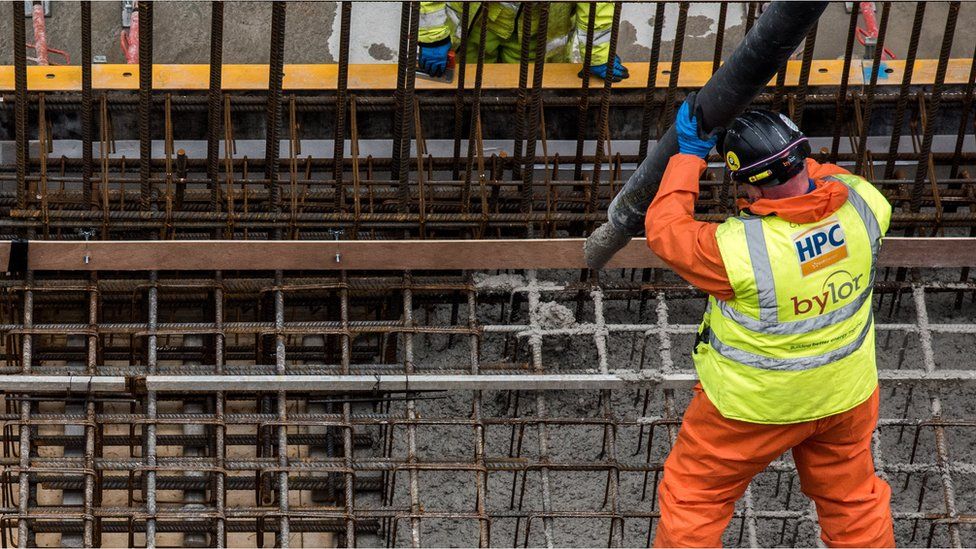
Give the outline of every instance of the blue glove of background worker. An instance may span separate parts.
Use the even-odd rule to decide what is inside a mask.
[[[621,62],[619,56],[615,56],[612,62],[600,65],[591,66],[589,70],[590,73],[603,79],[613,82],[618,82],[629,77],[629,71]],[[581,71],[579,75],[582,79],[584,75],[584,71]]]
[[[717,142],[718,136],[713,134],[706,139],[700,137],[698,121],[693,111],[695,98],[693,91],[683,103],[678,112],[675,127],[680,153],[695,155],[704,160]]]
[[[441,77],[445,72],[447,68],[450,50],[452,45],[449,37],[435,43],[427,44],[419,43],[420,53],[417,64],[419,70],[433,77]]]

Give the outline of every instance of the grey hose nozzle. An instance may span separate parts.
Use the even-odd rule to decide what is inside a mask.
[[[632,240],[632,236],[618,230],[609,221],[599,227],[589,236],[584,244],[584,256],[588,266],[593,269],[601,269],[615,254]]]

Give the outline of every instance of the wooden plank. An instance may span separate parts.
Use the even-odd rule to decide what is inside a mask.
[[[36,271],[139,271],[154,270],[169,271],[256,270],[447,270],[537,269],[584,269],[583,239],[537,239],[533,240],[347,241],[95,241],[91,242],[31,241],[29,248],[29,266]],[[879,266],[951,268],[976,265],[976,238],[892,238],[884,240]],[[614,257],[607,268],[659,268],[667,266],[647,248],[642,238],[636,238]],[[0,264],[6,265],[9,256],[10,242],[0,242]]]
[[[209,64],[158,64],[153,66],[154,89],[158,91],[203,91],[209,88]],[[287,64],[284,69],[283,89],[288,90],[335,90],[337,83],[337,64]],[[79,66],[28,66],[28,89],[32,91],[81,91],[81,71]],[[349,71],[349,90],[394,90],[396,85],[396,64],[351,64]],[[224,64],[222,70],[222,85],[224,90],[266,90],[268,86],[268,64]],[[138,90],[138,66],[125,64],[97,64],[92,67],[93,88],[97,90]],[[572,63],[547,63],[543,83],[547,89],[576,89],[580,88],[579,65]],[[485,64],[483,89],[516,89],[518,81],[518,64]],[[843,60],[814,60],[811,67],[810,86],[838,86],[843,70]],[[678,86],[699,89],[711,76],[712,61],[692,61],[682,63]],[[642,89],[647,85],[647,63],[629,63],[630,78],[614,85],[618,89]],[[962,84],[967,83],[970,59],[949,59],[946,78],[946,84]],[[913,85],[928,85],[933,83],[937,65],[937,59],[916,60]],[[899,85],[906,64],[902,59],[884,63],[890,71],[877,83],[882,86]],[[0,92],[14,91],[13,66],[0,66]],[[416,85],[418,89],[455,89],[457,84],[418,79]],[[668,84],[671,65],[668,61],[658,64],[657,88],[664,88]],[[799,79],[800,61],[788,61],[786,85],[795,86]],[[856,61],[850,66],[850,86],[863,85],[863,75],[860,62]],[[473,86],[474,70],[468,70],[467,85]]]

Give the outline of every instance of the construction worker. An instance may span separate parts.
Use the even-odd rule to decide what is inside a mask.
[[[894,547],[889,485],[875,474],[870,444],[879,413],[872,292],[877,253],[889,224],[892,206],[869,182],[837,166],[813,161],[807,139],[786,116],[761,109],[744,113],[725,131],[720,148],[733,181],[744,185],[749,200],[740,200],[741,214],[720,224],[695,221],[693,213],[706,158],[717,139],[701,137],[691,98],[681,107],[675,124],[680,152],[672,157],[645,220],[648,246],[680,276],[710,295],[692,355],[700,379],[665,467],[659,491],[661,513],[654,546],[719,546],[736,502],[754,476],[787,450],[792,450],[802,489],[816,504],[824,543],[832,547]]]
[[[521,18],[523,7],[521,2],[475,2],[469,4],[467,62],[477,62],[480,37],[480,17],[488,15],[485,45],[485,62],[519,63],[521,55]],[[417,69],[435,77],[443,75],[448,65],[449,52],[460,45],[461,31],[460,24],[463,2],[421,2],[420,22],[418,40],[420,51]],[[546,62],[581,62],[584,58],[591,3],[555,2],[549,5],[546,42]],[[629,77],[629,72],[617,56],[609,63],[609,44],[614,5],[609,2],[597,2],[595,8],[593,43],[589,71],[593,75],[616,82]],[[537,32],[539,7],[534,8],[531,26],[533,35]],[[529,59],[534,59],[536,37],[532,36]],[[587,71],[581,69],[580,78]]]

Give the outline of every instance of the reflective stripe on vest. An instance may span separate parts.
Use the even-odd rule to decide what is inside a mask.
[[[786,358],[778,358],[759,355],[740,349],[726,345],[717,338],[714,332],[710,330],[709,343],[713,349],[724,357],[748,366],[765,370],[800,371],[819,367],[835,362],[846,357],[859,349],[870,332],[873,326],[873,313],[871,313],[858,336],[854,341],[840,348],[818,355],[808,357]]]
[[[447,24],[448,16],[448,10],[451,8],[445,7],[445,8],[436,10],[431,12],[425,12],[421,10],[419,20],[419,27],[424,28],[439,27]]]
[[[611,34],[611,29],[594,29],[593,45],[594,47],[609,43]],[[585,48],[587,36],[587,29],[577,27],[576,32],[577,41],[579,40],[581,49]]]
[[[859,311],[871,294],[874,282],[875,270],[872,269],[869,281],[865,288],[855,300],[833,311],[808,319],[778,322],[778,305],[769,257],[760,217],[740,219],[745,225],[746,241],[753,267],[753,271],[758,291],[760,319],[757,320],[737,310],[724,301],[716,300],[717,305],[723,315],[750,330],[761,333],[777,335],[805,333],[847,320]],[[848,188],[848,201],[858,214],[865,226],[870,241],[872,256],[872,264],[876,264],[882,236],[877,219],[867,203],[853,187],[835,178],[824,178],[840,182]]]
[[[768,251],[763,230],[761,218],[743,218],[747,246],[752,264],[758,292],[759,312],[760,320],[769,323],[777,323],[778,315],[778,307],[771,263],[768,255]]]

